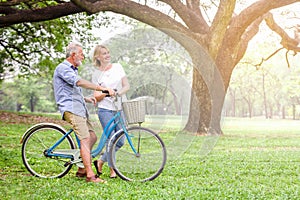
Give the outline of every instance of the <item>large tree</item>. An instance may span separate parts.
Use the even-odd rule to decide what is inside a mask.
[[[106,11],[110,11],[128,16],[158,29],[167,34],[183,46],[189,53],[192,59],[194,65],[193,78],[190,112],[189,119],[185,129],[189,131],[195,131],[199,133],[221,134],[220,121],[221,113],[225,96],[233,70],[245,54],[249,41],[257,34],[260,25],[264,20],[267,25],[281,37],[281,42],[282,48],[296,53],[300,51],[299,42],[299,38],[293,38],[287,34],[283,28],[278,25],[274,19],[271,11],[275,9],[295,3],[295,7],[299,5],[300,0],[258,0],[241,11],[237,12],[236,6],[238,0],[221,0],[217,1],[211,0],[218,8],[211,21],[207,20],[201,7],[203,2],[209,1],[195,0],[154,0],[142,1],[120,0],[82,0],[60,1],[48,1],[47,6],[38,6],[41,1],[19,0],[5,1],[0,3],[0,27],[4,28],[18,23],[43,21],[83,12],[90,14]],[[31,6],[21,10],[23,4],[31,4]]]

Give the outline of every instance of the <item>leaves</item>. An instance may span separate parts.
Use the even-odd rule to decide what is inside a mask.
[[[87,30],[91,30],[91,26],[89,25],[94,16],[87,16],[84,14],[77,14],[77,15],[60,18],[43,22],[18,24],[9,27],[5,29],[0,29],[0,33],[4,36],[0,40],[0,55],[1,53],[0,63],[2,63],[0,70],[0,81],[6,78],[16,76],[14,75],[28,76],[35,74],[45,77],[50,75],[51,76],[57,63],[65,57],[64,49],[68,42],[72,40],[74,35],[78,35],[77,39],[84,44],[89,44],[89,42],[93,37],[92,33]]]

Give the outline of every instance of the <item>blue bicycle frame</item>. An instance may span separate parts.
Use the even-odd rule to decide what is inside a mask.
[[[100,139],[99,143],[96,149],[92,150],[91,155],[94,159],[103,150],[107,141],[111,134],[118,124],[121,124],[121,129],[113,135],[110,139],[111,140],[116,136],[122,131],[124,131],[125,135],[130,146],[134,153],[137,154],[137,152],[133,145],[129,135],[123,118],[121,115],[121,111],[117,111],[117,112],[104,128],[103,132]],[[74,158],[74,160],[70,162],[70,164],[74,164],[80,162],[79,160],[79,156],[80,142],[80,141],[75,133],[75,137],[78,145],[78,149],[71,150],[66,151],[60,150],[55,150],[55,148],[75,130],[71,129],[51,147],[45,152],[45,155],[49,157],[57,157],[70,158]]]
[[[121,124],[121,129],[113,135],[110,139],[112,139],[116,136],[122,131],[125,133],[127,140],[129,143],[134,153],[136,154],[137,152],[133,145],[126,128],[125,123],[122,116],[121,115],[121,111],[118,111],[114,116],[107,124],[104,128],[100,141],[96,149],[92,150],[91,154],[93,158],[97,156],[103,149],[107,140],[110,136],[110,135],[115,129],[118,124]]]
[[[70,155],[62,153],[52,153],[55,148],[67,137],[69,137],[69,136],[73,131],[73,129],[70,129],[67,133],[62,136],[53,146],[48,149],[47,150],[44,154],[45,154],[45,156],[49,157],[54,156],[56,157],[71,158],[73,157],[72,154]]]

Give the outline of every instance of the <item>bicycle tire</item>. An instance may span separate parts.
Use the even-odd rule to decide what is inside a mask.
[[[25,137],[23,141],[22,148],[22,157],[23,163],[29,172],[34,176],[44,178],[60,178],[64,176],[69,172],[73,165],[64,165],[74,159],[68,158],[48,157],[44,155],[44,151],[48,149],[66,133],[66,132],[54,124],[43,124],[39,126],[30,130]],[[68,135],[55,149],[75,149],[75,145],[73,139]]]
[[[166,163],[167,155],[165,146],[162,140],[156,133],[151,130],[147,128],[141,127],[131,127],[127,130],[129,137],[130,137],[134,147],[139,154],[134,153],[129,144],[126,138],[124,144],[119,150],[115,151],[117,147],[118,142],[123,138],[121,137],[126,137],[124,131],[122,131],[115,136],[111,141],[109,147],[109,158],[111,162],[113,168],[116,173],[121,179],[129,181],[135,181],[144,182],[153,180],[159,176],[162,172]]]

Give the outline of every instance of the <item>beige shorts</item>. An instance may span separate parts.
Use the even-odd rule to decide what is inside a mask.
[[[87,138],[90,136],[90,131],[92,131],[94,132],[93,128],[90,122],[87,118],[84,118],[80,116],[74,114],[70,112],[65,112],[64,115],[65,122],[66,121],[72,125],[73,129],[74,130],[76,134],[80,141],[81,140]]]

